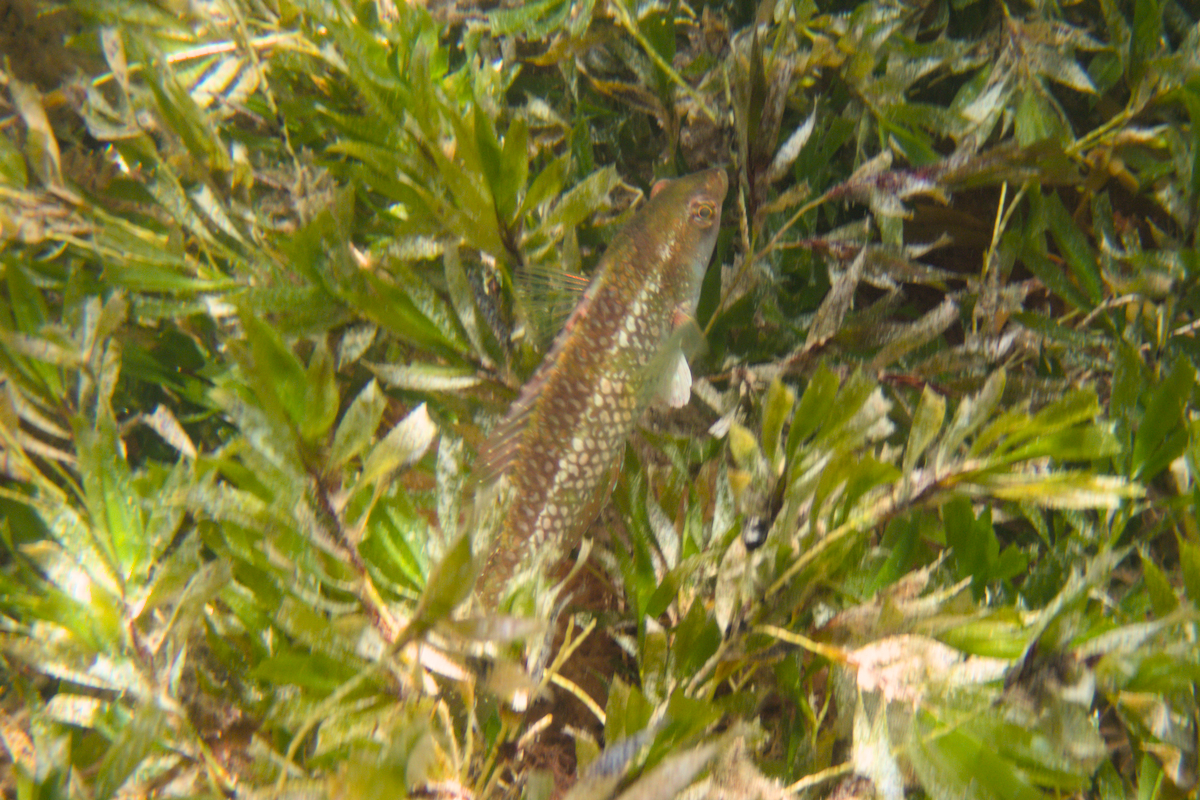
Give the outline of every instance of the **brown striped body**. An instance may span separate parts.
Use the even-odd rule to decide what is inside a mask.
[[[671,365],[677,365],[676,382],[690,378],[672,337],[679,321],[693,314],[700,283],[715,244],[727,182],[725,172],[716,169],[657,184],[650,199],[610,244],[582,301],[572,314],[547,357],[481,455],[482,470],[492,476],[507,472],[513,488],[513,499],[477,586],[485,603],[494,604],[511,578],[528,565],[547,563],[578,543],[608,497],[624,445],[658,385],[671,379]]]

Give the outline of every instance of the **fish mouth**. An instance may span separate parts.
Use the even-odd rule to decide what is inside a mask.
[[[727,194],[729,181],[728,176],[725,170],[721,168],[713,168],[708,171],[705,182],[707,188],[714,197],[723,200]]]

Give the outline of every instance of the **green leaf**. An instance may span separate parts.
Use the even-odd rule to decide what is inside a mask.
[[[735,463],[739,468],[750,469],[754,467],[763,456],[759,448],[758,440],[750,430],[734,421],[730,426],[728,437],[730,453]]]
[[[1137,800],[1156,800],[1160,797],[1164,776],[1158,763],[1150,753],[1146,752],[1142,756],[1137,775]],[[1138,7],[1142,5],[1143,1],[1139,0]]]
[[[940,431],[944,420],[946,407],[945,399],[927,385],[923,390],[918,406],[914,414],[904,454],[903,471],[907,474],[911,473],[920,457],[935,439]]]
[[[41,333],[43,327],[50,318],[50,312],[41,292],[37,290],[31,282],[25,270],[14,263],[5,270],[5,278],[9,294],[9,299],[12,316],[18,332],[26,336],[32,336]],[[38,377],[53,396],[61,396],[63,391],[62,377],[64,373],[45,360],[36,357],[27,363],[27,368]],[[0,329],[0,341],[17,351],[17,340],[6,342]]]
[[[1122,780],[1111,760],[1105,760],[1101,765],[1096,776],[1096,797],[1100,800],[1127,800],[1127,794]]]
[[[980,427],[990,416],[1002,397],[1006,381],[1006,373],[1002,368],[990,376],[979,393],[972,397],[965,398],[960,402],[953,419],[942,439],[935,458],[935,468],[939,469],[953,458],[955,452],[964,439]]]
[[[1100,414],[1099,402],[1094,390],[1089,388],[1070,391],[1065,397],[1048,405],[1031,419],[1028,414],[1015,410],[1007,411],[980,432],[971,448],[971,455],[980,455],[994,448],[995,457],[1009,463],[1046,455],[1056,455],[1060,461],[1103,457],[1119,446],[1106,426],[1079,427],[1079,423],[1091,421]],[[1066,448],[1059,453],[1051,449],[1051,445]]]
[[[676,49],[676,37],[675,22],[673,18],[672,11],[653,11],[638,16],[637,23],[638,27],[646,39],[666,64],[674,63]],[[655,89],[661,93],[670,86],[668,76],[659,69],[655,73],[658,78],[658,85]]]
[[[244,312],[240,315],[253,360],[252,374],[248,376],[259,397],[268,405],[282,409],[292,424],[298,428],[306,423],[308,415],[308,376],[304,367],[290,348],[286,346],[276,330],[253,314]]]
[[[1178,599],[1166,576],[1162,571],[1150,558],[1146,553],[1142,551],[1141,559],[1144,578],[1152,609],[1156,617],[1164,617],[1178,606]]]
[[[564,0],[535,0],[535,2],[524,3],[515,7],[492,10],[488,15],[489,26],[494,34],[505,35],[519,33],[531,40],[541,39],[560,28],[566,20],[573,4]]]
[[[660,580],[657,587],[645,601],[643,611],[648,617],[655,617],[664,613],[677,598],[680,586],[678,570],[669,570]]]
[[[1061,268],[1048,257],[1043,232],[1049,227],[1047,201],[1042,192],[1034,192],[1029,195],[1030,209],[1030,218],[1023,235],[1016,229],[1009,232],[1006,236],[1022,237],[1013,241],[1014,250],[1020,253],[1021,260],[1048,289],[1079,308],[1086,308],[1090,309],[1093,305],[1079,288],[1069,280]]]
[[[912,725],[909,740],[909,750],[915,770],[934,800],[1045,800],[1044,795],[1031,785],[1014,764],[999,753],[995,741],[984,741],[962,730],[954,729],[941,733],[932,725],[927,712],[920,712],[920,723]]]
[[[939,636],[945,643],[966,653],[979,656],[1012,659],[1018,658],[1028,646],[1028,633],[1024,628],[1015,612],[1004,611],[979,620],[969,621],[954,628]]]
[[[374,438],[386,406],[386,401],[375,380],[371,380],[356,397],[345,413],[335,432],[328,458],[330,468],[338,468],[363,451]]]
[[[738,88],[740,110],[742,113],[736,122],[740,134],[745,136],[745,152],[751,157],[763,157],[775,146],[775,141],[766,141],[767,137],[763,136],[764,108],[767,98],[767,76],[764,62],[768,52],[760,46],[758,26],[754,26],[751,31],[752,37],[752,46],[747,54],[750,71],[748,76],[744,71],[746,65],[744,59],[738,59],[734,85]]]
[[[969,577],[973,579],[972,587],[977,600],[982,597],[992,576],[992,572],[999,559],[999,544],[992,525],[990,509],[985,509],[977,520],[972,510],[970,501],[965,498],[956,498],[945,505],[942,510],[947,545],[952,548],[957,566],[957,574],[960,578]]]
[[[1009,580],[1025,574],[1029,568],[1030,560],[1027,554],[1018,549],[1015,545],[1009,545],[1000,553],[997,561],[992,569],[992,577],[996,580]]]
[[[839,380],[836,374],[823,363],[811,379],[802,396],[794,414],[787,442],[787,459],[794,463],[799,445],[823,424],[836,396],[839,384]]]
[[[170,729],[164,712],[156,704],[146,703],[138,708],[131,721],[121,727],[120,732],[105,753],[99,767],[94,790],[96,799],[104,800],[115,795],[120,788],[150,755],[171,742]]]
[[[1044,457],[1054,458],[1059,464],[1075,461],[1090,461],[1118,454],[1121,448],[1119,443],[1108,426],[1088,426],[1042,435],[1028,444],[1005,453],[1003,459],[1007,464]]]
[[[570,163],[570,157],[568,153],[550,161],[538,174],[530,185],[515,216],[519,219],[531,211],[539,207],[550,198],[558,195],[561,191]]]
[[[516,222],[516,213],[519,206],[520,194],[525,187],[529,170],[528,139],[528,127],[524,114],[514,113],[504,140],[503,149],[500,155],[500,169],[494,191],[501,224],[508,226]]]
[[[0,136],[0,180],[3,184],[16,189],[24,189],[27,185],[28,177],[24,157],[6,133]]]
[[[325,694],[333,693],[355,675],[354,670],[349,664],[323,653],[288,649],[276,653],[256,664],[248,676],[254,679],[284,686],[294,686]]]
[[[1163,34],[1163,21],[1162,8],[1157,0],[1135,0],[1128,73],[1128,80],[1131,85],[1136,85],[1144,76],[1150,68],[1151,61],[1160,51]]]
[[[1058,141],[1064,137],[1064,129],[1055,106],[1047,100],[1040,85],[1021,92],[1015,115],[1015,130],[1018,143],[1022,146],[1026,147],[1045,140]]]
[[[767,463],[770,467],[773,475],[778,473],[779,468],[782,464],[784,455],[780,448],[782,429],[795,403],[795,394],[777,377],[768,389],[764,403],[762,430],[762,444]]]
[[[339,394],[334,372],[334,361],[324,337],[317,340],[304,380],[307,386],[304,415],[301,426],[301,433],[307,441],[314,442],[323,438],[335,422],[339,404]]]
[[[443,331],[421,311],[406,290],[388,281],[366,272],[362,277],[365,285],[361,288],[346,289],[341,296],[346,302],[402,340],[422,349],[428,349],[456,360],[469,345],[465,341],[461,343],[447,337]]]
[[[1189,184],[1189,193],[1193,200],[1200,197],[1200,80],[1193,79],[1182,89],[1181,99],[1189,117],[1191,129],[1191,149],[1192,153],[1191,170],[1191,176]],[[4,158],[0,154],[0,162]],[[0,144],[0,151],[4,146]],[[0,173],[4,168],[0,167]]]
[[[30,335],[38,335],[50,317],[50,311],[41,292],[37,290],[31,282],[25,269],[16,265],[10,265],[4,274],[8,286],[11,312],[18,331]]]
[[[439,621],[449,616],[454,609],[469,596],[474,586],[477,573],[477,565],[471,550],[471,535],[460,536],[430,573],[411,623],[417,631],[427,630]]]
[[[887,462],[880,461],[870,456],[862,456],[858,460],[855,468],[845,483],[843,505],[847,514],[851,511],[854,505],[871,490],[879,486],[894,483],[904,474],[894,465]]]
[[[1152,389],[1145,403],[1146,408],[1134,438],[1131,463],[1134,477],[1144,481],[1153,478],[1183,452],[1187,442],[1187,434],[1183,421],[1183,413],[1189,402],[1195,381],[1195,370],[1189,359],[1179,357],[1163,381]]]
[[[693,602],[687,613],[675,628],[672,643],[672,651],[675,655],[675,669],[680,678],[686,678],[702,667],[715,652],[721,641],[720,631],[715,620],[701,602]]]
[[[822,429],[817,433],[816,442],[819,446],[832,447],[854,447],[866,437],[868,433],[886,413],[888,405],[882,398],[877,384],[860,371],[855,371],[841,386],[833,403],[822,421]]]
[[[495,207],[489,217],[476,220],[480,224],[497,221],[497,213],[499,209],[499,191],[502,181],[501,176],[504,168],[502,151],[492,121],[485,112],[480,103],[476,101],[472,118],[479,160]]]
[[[1056,192],[1049,192],[1045,197],[1044,206],[1048,225],[1056,244],[1074,275],[1076,281],[1088,298],[1090,308],[1100,303],[1104,295],[1104,286],[1099,270],[1096,255],[1092,251],[1082,231],[1067,212]]]
[[[916,515],[909,514],[891,520],[887,525],[881,541],[881,548],[888,552],[887,557],[868,584],[868,591],[875,593],[899,580],[910,569],[919,539],[920,529],[919,521]]]
[[[115,572],[121,579],[144,578],[150,559],[149,542],[144,525],[144,517],[138,495],[131,482],[129,464],[121,454],[122,448],[115,423],[111,418],[105,416],[98,419],[95,428],[80,426],[75,431],[81,476],[86,493],[87,504],[94,535],[98,536],[112,559]]]
[[[1180,565],[1184,588],[1189,599],[1196,605],[1200,605],[1200,545],[1190,541],[1179,541]]]

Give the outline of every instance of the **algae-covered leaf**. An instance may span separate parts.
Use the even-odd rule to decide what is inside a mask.
[[[336,468],[342,466],[350,459],[362,452],[374,437],[386,406],[386,402],[375,380],[371,380],[358,394],[347,409],[334,434],[328,458],[330,466]]]
[[[266,3],[226,0],[214,14],[198,3],[59,4],[51,14],[9,14],[25,39],[5,51],[4,96],[12,102],[0,141],[0,593],[2,727],[20,797],[189,795],[478,796],[670,797],[924,796],[940,800],[1182,796],[1195,791],[1195,600],[1200,597],[1194,359],[1200,356],[1196,16],[1187,2],[899,3],[683,4],[544,0],[530,4]],[[581,549],[538,573],[516,605],[539,619],[454,613],[484,560],[467,546],[506,513],[503,494],[477,496],[466,472],[521,377],[532,373],[556,313],[524,283],[578,284],[655,178],[724,165],[735,185],[699,296],[708,351],[692,354],[690,403],[647,413],[625,449],[613,496]],[[652,301],[660,290],[636,270],[619,304]],[[555,599],[548,594],[574,557],[580,567]],[[649,230],[645,259],[666,252]]]
[[[944,398],[926,385],[923,391],[912,421],[904,454],[903,469],[905,473],[910,473],[920,458],[940,433],[944,420],[946,405]]]
[[[869,778],[874,783],[875,789],[883,800],[901,800],[904,796],[904,780],[893,752],[888,729],[887,703],[879,704],[873,720],[868,717],[860,694],[854,714],[852,759],[856,773]]]
[[[609,167],[596,170],[574,187],[555,204],[543,220],[541,226],[545,231],[567,230],[581,223],[601,207],[611,191],[619,183],[619,175],[615,169]]]
[[[1035,504],[1058,509],[1116,508],[1128,500],[1140,497],[1145,493],[1143,488],[1120,477],[1072,471],[1059,473],[1048,476],[1026,475],[1006,475],[980,476],[973,481],[993,496],[1002,499]]]
[[[152,414],[143,417],[144,423],[158,434],[165,441],[185,456],[195,459],[197,455],[196,447],[179,421],[166,406],[158,405]]]
[[[960,403],[950,424],[942,438],[936,454],[936,462],[939,466],[951,458],[964,439],[984,424],[1001,399],[1006,381],[1006,372],[1001,370],[991,375],[980,392],[976,396],[964,398]]]
[[[365,460],[359,480],[361,485],[368,485],[389,475],[396,470],[415,463],[424,455],[437,434],[437,426],[429,416],[426,404],[422,403],[399,422],[371,449]]]
[[[41,95],[34,86],[10,77],[7,83],[13,101],[27,128],[26,147],[26,156],[40,182],[47,187],[62,187],[61,156],[57,137],[50,123]]]
[[[123,728],[106,752],[100,764],[95,787],[96,797],[104,799],[114,796],[150,754],[159,750],[162,746],[168,723],[164,712],[154,704],[146,703],[139,708],[130,723]]]
[[[619,795],[617,800],[654,800],[658,798],[674,796],[686,788],[718,753],[718,745],[714,743],[707,743],[668,756]]]
[[[368,365],[376,375],[390,387],[427,392],[442,392],[463,390],[479,385],[482,381],[478,373],[470,368],[412,362],[404,365],[390,364],[372,364]]]

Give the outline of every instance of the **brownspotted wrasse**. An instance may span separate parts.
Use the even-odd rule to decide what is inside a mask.
[[[610,494],[625,444],[649,403],[658,395],[674,406],[685,405],[690,395],[691,375],[676,331],[692,320],[702,281],[716,242],[728,180],[724,170],[714,169],[656,183],[649,199],[608,246],[593,279],[541,365],[481,451],[476,474],[485,486],[505,475],[511,484],[511,499],[476,586],[485,608],[496,609],[513,577],[545,568],[578,544]]]

